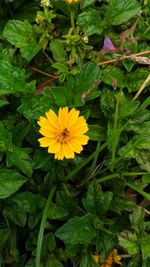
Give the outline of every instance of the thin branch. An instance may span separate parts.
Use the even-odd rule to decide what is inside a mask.
[[[140,88],[136,94],[133,98],[133,100],[136,100],[145,88],[146,86],[150,81],[150,73]]]
[[[104,65],[115,63],[115,62],[120,61],[127,59],[128,59],[128,56],[124,56],[120,57],[116,59],[105,61],[101,62],[98,64],[99,66]],[[146,50],[148,51],[144,51],[136,54],[132,54],[133,58],[135,55],[136,57],[139,56],[147,54],[150,54],[150,50]]]
[[[55,76],[51,74],[44,72],[32,66],[31,68],[32,70],[37,72],[46,76],[54,79],[58,79],[59,77],[60,76]]]

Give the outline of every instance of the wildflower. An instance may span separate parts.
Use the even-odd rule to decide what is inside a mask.
[[[66,2],[70,4],[75,3],[77,3],[81,0],[65,0]]]
[[[88,131],[88,127],[86,122],[83,116],[79,116],[79,111],[74,108],[69,111],[68,112],[68,107],[59,108],[58,117],[55,113],[51,108],[47,113],[46,111],[46,117],[41,116],[38,122],[39,126],[41,127],[39,131],[44,137],[38,139],[39,142],[41,147],[48,147],[48,152],[51,153],[55,154],[55,159],[62,160],[64,159],[64,157],[68,159],[70,158],[74,158],[75,154],[76,153],[80,153],[83,149],[83,145],[86,145],[88,143],[89,137],[85,135],[84,134]]]
[[[44,7],[49,7],[50,5],[50,0],[41,0],[41,1],[40,5]]]
[[[120,259],[121,261],[121,258],[117,251],[117,249],[114,249],[110,254],[106,260],[99,266],[102,267],[112,267],[112,264],[115,263],[116,263],[120,265],[121,264]],[[92,255],[93,258],[98,265],[99,257],[101,256],[97,255]]]

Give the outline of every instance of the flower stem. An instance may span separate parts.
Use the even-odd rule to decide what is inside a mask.
[[[42,245],[43,241],[44,231],[46,223],[48,210],[51,203],[51,201],[56,189],[56,186],[53,186],[50,192],[47,200],[43,211],[42,218],[40,226],[40,230],[39,231],[37,244],[36,261],[36,267],[40,267],[41,265],[40,266],[41,255]]]
[[[75,33],[75,22],[74,17],[75,19],[74,14],[75,16],[74,11],[75,10],[71,10],[70,12],[71,26],[73,30],[73,33]]]

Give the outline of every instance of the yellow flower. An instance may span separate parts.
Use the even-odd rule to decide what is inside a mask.
[[[77,3],[81,0],[65,0],[66,2],[70,4],[75,3]]]
[[[113,263],[117,263],[117,264],[121,265],[121,261],[120,263],[121,258],[117,251],[117,249],[113,249],[113,250],[108,257],[100,266],[101,267],[111,267]],[[97,255],[92,255],[93,258],[98,265],[99,257],[101,256]]]
[[[88,136],[84,135],[88,130],[88,126],[83,116],[79,116],[79,111],[74,108],[69,111],[68,112],[68,107],[59,108],[58,117],[55,113],[51,108],[47,113],[46,111],[46,117],[41,116],[38,122],[40,126],[40,130],[39,131],[44,137],[38,139],[39,142],[41,147],[48,147],[48,152],[51,153],[55,154],[55,159],[62,160],[64,159],[64,157],[68,159],[70,158],[74,158],[75,154],[76,153],[80,153],[83,149],[83,145],[87,145],[89,138]]]

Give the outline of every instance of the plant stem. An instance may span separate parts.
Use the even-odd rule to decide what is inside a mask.
[[[146,192],[145,192],[139,188],[139,187],[135,185],[130,183],[126,183],[126,185],[140,194],[146,199],[149,201],[150,201],[150,194]]]
[[[75,33],[75,27],[74,14],[74,10],[71,10],[70,12],[71,26],[73,30],[73,33]]]
[[[43,211],[42,218],[40,226],[40,230],[39,231],[37,244],[36,261],[36,267],[40,267],[41,253],[43,240],[44,232],[45,227],[46,223],[48,210],[52,200],[52,198],[55,192],[56,188],[56,186],[53,186],[50,192],[47,200]]]
[[[63,181],[68,181],[70,179],[77,173],[92,160],[95,156],[96,155],[101,152],[101,151],[107,147],[107,142],[105,142],[102,146],[98,147],[94,152],[94,153],[91,154],[82,164],[77,166],[74,170],[65,177]]]

